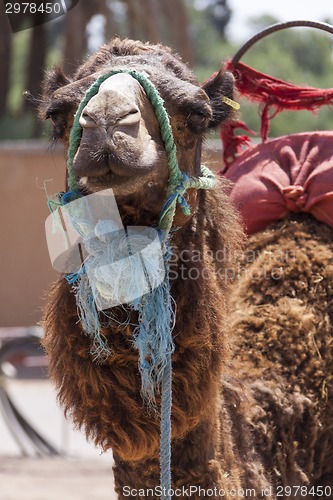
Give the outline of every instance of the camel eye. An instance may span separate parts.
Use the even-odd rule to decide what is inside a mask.
[[[51,119],[52,122],[55,126],[59,125],[59,124],[62,119],[61,114],[56,112],[49,112],[46,117],[46,119]]]
[[[59,114],[55,113],[50,116],[52,117],[50,117],[53,124],[57,124],[57,123],[59,120]]]
[[[45,113],[45,118],[46,120],[50,119],[52,123],[53,127],[53,136],[56,138],[60,138],[63,136],[66,124],[66,120],[63,114],[57,111],[49,110]]]
[[[193,112],[188,116],[187,121],[188,125],[193,129],[199,132],[204,130],[208,127],[209,117],[206,113],[202,112]]]

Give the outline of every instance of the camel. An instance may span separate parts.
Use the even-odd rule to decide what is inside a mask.
[[[281,474],[285,476],[289,485],[304,485],[304,492],[312,492],[315,497],[333,498],[333,429],[332,425],[333,405],[333,376],[331,363],[333,352],[333,296],[332,292],[333,266],[332,142],[333,136],[331,131],[294,134],[279,138],[251,147],[232,163],[223,175],[233,183],[230,198],[240,210],[249,239],[241,264],[241,270],[234,286],[231,298],[231,328],[238,340],[235,352],[241,378],[248,376],[248,387],[256,401],[262,404],[263,414],[254,421],[257,442],[266,458],[265,467],[272,471],[274,484],[278,484]]]
[[[175,322],[173,331],[171,468],[173,493],[182,498],[278,498],[288,493],[278,488],[296,486],[295,477],[301,481],[300,486],[307,485],[305,457],[296,455],[294,441],[311,444],[311,436],[302,436],[299,423],[313,411],[306,396],[292,400],[286,382],[268,366],[250,360],[241,348],[249,349],[252,342],[249,331],[241,330],[242,339],[238,338],[237,324],[232,326],[229,299],[244,238],[239,218],[228,197],[229,182],[221,178],[214,189],[181,189],[175,198],[179,201],[170,231],[171,253],[169,268],[171,292],[175,306]],[[180,169],[194,179],[200,175],[202,141],[208,130],[226,122],[232,110],[234,78],[222,68],[202,86],[179,57],[166,47],[116,38],[88,59],[69,80],[58,67],[46,77],[39,116],[52,119],[54,139],[60,139],[70,150],[74,115],[87,90],[104,74],[106,79],[78,116],[81,128],[78,148],[72,160],[73,175],[83,196],[112,187],[124,226],[142,226],[157,227],[166,198],[169,173],[166,150],[154,109],[141,84],[129,73],[117,73],[118,69],[139,72],[152,82],[163,100],[170,122]],[[85,333],[71,284],[61,275],[48,294],[43,323],[45,334],[43,342],[49,358],[49,373],[57,388],[59,401],[76,426],[85,430],[86,436],[105,451],[113,449],[115,488],[119,498],[136,497],[167,498],[173,495],[159,490],[160,458],[160,392],[156,394],[156,411],[149,406],[142,395],[138,351],[133,341],[133,333],[140,319],[137,312],[125,305],[113,308],[112,314],[99,312],[102,333],[110,349],[109,355],[98,361],[94,358],[91,338]],[[287,432],[284,426],[292,426],[285,446],[279,443]],[[263,347],[254,339],[259,356]],[[67,175],[66,188],[70,187],[71,180]]]

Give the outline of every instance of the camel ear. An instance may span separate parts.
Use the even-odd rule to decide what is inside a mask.
[[[209,97],[212,110],[212,118],[209,124],[209,128],[215,128],[229,118],[234,109],[223,101],[223,96],[233,100],[234,92],[234,76],[229,72],[225,71],[223,67],[201,86]]]
[[[41,120],[45,120],[51,116],[47,111],[48,107],[52,100],[54,92],[59,89],[71,83],[71,80],[67,78],[60,67],[57,67],[47,73],[43,83],[43,93],[42,97],[40,101],[39,110],[39,116]]]
[[[62,87],[71,83],[71,80],[65,75],[60,67],[55,67],[54,69],[48,72],[44,81],[44,95],[49,96],[53,94],[57,90]]]

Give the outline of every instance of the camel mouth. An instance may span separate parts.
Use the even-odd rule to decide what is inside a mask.
[[[79,182],[87,185],[90,183],[97,183],[102,184],[111,188],[116,185],[118,186],[123,184],[127,182],[132,179],[134,179],[140,176],[140,174],[134,175],[121,175],[111,170],[109,170],[103,174],[95,175],[87,175],[79,178]]]
[[[149,181],[152,176],[152,168],[146,165],[136,165],[135,167],[131,164],[122,161],[111,153],[109,152],[88,167],[85,163],[84,168],[80,169],[78,165],[74,164],[74,166],[80,186],[92,192],[108,188],[119,189],[127,191],[127,189],[135,187],[136,188],[144,182]]]
[[[78,183],[80,187],[80,190],[83,190],[84,194],[91,194],[95,192],[110,188],[118,190],[118,188],[122,189],[130,183],[128,177],[121,176],[114,174],[110,171],[102,175],[96,176],[84,176],[78,179]]]
[[[84,178],[97,180],[97,178],[112,182],[119,184],[136,177],[148,174],[153,170],[153,165],[149,164],[142,164],[139,160],[139,158],[133,158],[128,154],[121,158],[107,148],[104,151],[97,154],[96,152],[92,155],[83,154],[85,155],[78,154],[74,160],[73,166],[76,176],[80,179]]]
[[[141,164],[139,157],[134,160],[132,157],[121,159],[111,151],[107,150],[104,155],[104,160],[109,170],[108,174],[116,178],[116,177],[127,179],[135,177],[144,175],[150,173],[154,169],[154,165],[150,163]]]
[[[96,190],[100,190],[102,189],[123,187],[140,178],[140,174],[130,176],[128,175],[119,175],[118,173],[114,173],[112,170],[108,170],[108,171],[102,174],[89,176],[91,175],[82,176],[78,179],[80,186],[93,192]]]

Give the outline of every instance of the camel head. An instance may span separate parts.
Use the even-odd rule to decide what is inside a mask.
[[[229,116],[231,108],[221,100],[222,96],[233,98],[233,77],[222,69],[201,87],[187,66],[166,47],[125,40],[114,39],[86,61],[69,80],[59,68],[49,72],[44,85],[44,96],[40,111],[41,117],[53,120],[53,138],[63,141],[67,149],[74,115],[85,93],[98,77],[114,70],[125,68],[144,73],[155,86],[163,100],[170,119],[180,169],[192,175],[199,175],[202,138],[209,129],[217,126]],[[168,177],[167,157],[155,111],[143,88],[135,78],[125,73],[118,73],[109,77],[100,85],[99,89],[82,110],[79,121],[82,129],[81,141],[73,162],[73,170],[84,193],[90,193],[111,187],[117,197],[132,197],[139,196],[158,211],[164,200]]]

